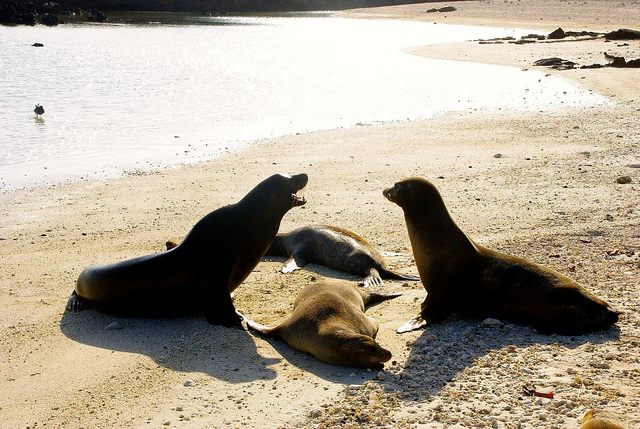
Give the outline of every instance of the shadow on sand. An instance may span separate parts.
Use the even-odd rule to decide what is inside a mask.
[[[386,391],[400,393],[399,398],[410,401],[422,401],[437,394],[467,368],[476,365],[489,368],[497,368],[501,363],[497,361],[484,362],[483,358],[492,352],[510,346],[517,348],[525,348],[538,346],[557,348],[560,355],[565,349],[573,349],[588,343],[595,345],[618,340],[620,335],[619,327],[614,326],[604,331],[578,336],[541,335],[528,326],[516,325],[507,325],[503,327],[486,327],[476,320],[450,319],[443,323],[427,327],[420,337],[408,345],[410,351],[406,364],[396,376],[387,378],[379,383]]]
[[[278,338],[263,339],[280,357],[265,357],[260,354],[256,342],[263,340],[244,329],[210,325],[203,317],[161,318],[130,318],[102,313],[92,309],[77,313],[65,312],[60,323],[61,332],[70,339],[79,343],[105,349],[149,356],[159,365],[171,370],[183,372],[200,372],[233,384],[275,379],[278,373],[270,366],[285,362],[331,382],[349,384],[359,383],[373,378],[376,373],[368,370],[335,366],[317,360],[311,355],[297,351]],[[119,329],[104,329],[113,322],[117,322]]]

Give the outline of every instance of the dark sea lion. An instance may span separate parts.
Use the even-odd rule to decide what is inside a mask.
[[[591,409],[586,413],[581,422],[582,423],[579,429],[627,429],[627,427],[616,415],[611,412],[602,410]]]
[[[335,280],[321,282],[309,285],[302,289],[295,299],[292,313],[288,319],[274,328],[268,328],[251,320],[246,320],[249,327],[267,336],[281,338],[292,347],[300,351],[309,353],[322,361],[332,364],[352,367],[375,368],[383,368],[383,363],[391,359],[391,353],[379,345],[374,339],[379,327],[376,320],[365,315],[365,306],[400,296],[402,293],[385,293],[360,289],[348,282]]]
[[[452,220],[438,191],[433,184],[423,178],[409,178],[397,183],[391,188],[383,191],[383,195],[403,209],[416,264],[423,284],[428,294],[422,305],[421,315],[399,328],[397,332],[404,332],[432,323],[440,322],[453,312],[462,316],[482,318],[491,317],[534,326],[539,332],[575,335],[604,329],[618,320],[618,313],[611,310],[608,304],[588,291],[575,281],[557,272],[526,260],[488,249],[479,245],[466,236]]]
[[[168,251],[136,258],[108,265],[95,265],[87,268],[80,274],[74,291],[67,305],[68,310],[77,311],[89,306],[105,311],[135,315],[161,316],[204,313],[209,323],[230,325],[243,320],[232,304],[230,293],[242,283],[261,259],[278,231],[282,217],[291,208],[306,203],[305,199],[297,196],[297,192],[306,186],[308,178],[304,173],[294,176],[274,175],[261,182],[238,203],[220,208],[208,214],[197,223],[178,246]]]
[[[345,229],[332,226],[320,225],[314,225],[299,228],[287,233],[278,233],[265,256],[282,256],[290,258],[283,264],[281,271],[286,274],[302,267],[307,263],[314,263],[326,266],[332,269],[366,277],[363,282],[366,287],[383,285],[382,278],[391,279],[419,281],[419,277],[395,273],[389,269],[382,255],[365,240],[356,234]]]

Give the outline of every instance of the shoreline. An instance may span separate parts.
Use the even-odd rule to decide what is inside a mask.
[[[554,72],[614,98],[615,105],[536,112],[454,112],[423,121],[379,124],[317,132],[267,140],[208,162],[136,176],[3,193],[3,215],[0,225],[0,289],[2,344],[0,403],[5,420],[13,426],[88,427],[369,427],[417,428],[472,427],[576,427],[587,409],[605,407],[623,417],[630,428],[640,424],[639,381],[640,346],[640,213],[635,206],[640,188],[640,169],[629,166],[640,162],[640,93],[634,83],[613,84],[633,70],[606,69],[580,73]],[[401,210],[383,199],[381,190],[406,176],[423,176],[436,183],[455,221],[471,238],[488,247],[539,262],[573,278],[624,314],[614,329],[578,337],[544,336],[525,326],[483,327],[480,321],[454,319],[422,331],[396,336],[395,329],[416,314],[425,293],[421,284],[385,280],[384,290],[403,292],[403,296],[367,310],[381,325],[377,340],[394,355],[381,372],[331,366],[294,351],[281,342],[255,337],[247,332],[208,325],[202,317],[167,320],[130,319],[89,311],[77,314],[64,314],[64,306],[79,272],[88,264],[115,261],[163,250],[165,240],[179,241],[197,220],[215,208],[237,201],[260,180],[276,172],[309,174],[305,206],[291,210],[282,221],[281,231],[312,223],[325,223],[353,230],[380,250],[401,253],[386,260],[393,270],[417,274]],[[236,307],[261,324],[273,325],[285,317],[298,290],[322,278],[340,275],[317,265],[286,275],[279,273],[280,259],[263,261],[236,291]],[[553,48],[565,55],[593,49],[584,42],[553,45],[465,45],[465,50],[437,47],[446,59],[505,61],[504,49],[510,49],[509,61],[521,65]],[[522,397],[522,384],[554,390],[555,400]],[[433,49],[413,48],[419,55],[437,55]],[[124,327],[118,331],[103,329],[114,320]],[[630,184],[616,184],[617,176],[630,175]],[[516,4],[536,6],[536,0],[522,0]],[[603,1],[586,1],[602,9]],[[573,10],[569,4],[544,0]]]

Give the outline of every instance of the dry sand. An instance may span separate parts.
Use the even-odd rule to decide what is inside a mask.
[[[106,181],[84,182],[43,189],[5,192],[1,195],[0,240],[0,426],[4,428],[47,428],[384,427],[479,427],[574,428],[588,408],[606,408],[624,417],[630,427],[640,426],[640,212],[637,206],[640,187],[640,169],[628,166],[640,163],[640,95],[637,70],[600,69],[556,72],[610,98],[606,106],[538,112],[462,112],[420,122],[379,124],[299,135],[257,144],[217,160],[188,167]],[[367,311],[380,322],[379,342],[393,352],[393,358],[381,372],[331,366],[295,351],[280,341],[258,338],[245,331],[208,325],[202,317],[167,320],[128,319],[89,311],[73,315],[63,310],[78,274],[88,264],[111,262],[162,250],[166,239],[179,240],[206,212],[239,199],[260,180],[276,172],[310,174],[306,206],[289,211],[282,222],[282,231],[313,223],[337,224],[360,234],[381,250],[402,253],[387,260],[395,270],[417,274],[401,210],[381,197],[382,189],[407,176],[418,175],[436,182],[455,220],[473,239],[485,245],[547,265],[575,279],[625,314],[613,329],[579,337],[544,336],[525,326],[484,327],[480,321],[453,319],[425,330],[397,336],[395,329],[417,313],[425,294],[422,284],[388,280],[383,288],[405,294]],[[551,29],[608,31],[623,27],[640,29],[639,2],[523,0],[515,2],[458,2],[458,11],[438,18],[438,22]],[[358,280],[314,265],[286,276],[278,272],[282,260],[262,261],[236,293],[236,307],[261,323],[274,324],[286,316],[299,289],[327,275]],[[569,59],[613,50],[614,44],[600,40],[519,46],[466,44],[411,49],[415,53],[442,58],[485,61],[531,69],[532,60],[556,55]],[[426,8],[448,5],[437,3],[349,12],[351,16],[423,19]],[[554,392],[554,400],[523,396],[522,385]],[[638,58],[639,41],[626,48]],[[630,184],[616,184],[619,176],[631,176]],[[116,320],[122,329],[104,330]]]

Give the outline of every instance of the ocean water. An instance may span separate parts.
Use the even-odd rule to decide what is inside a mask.
[[[320,15],[285,17],[194,17],[175,23],[69,25],[54,27],[0,27],[0,190],[54,184],[72,180],[96,179],[210,159],[262,138],[379,122],[425,119],[453,110],[488,109],[544,110],[562,106],[589,105],[607,102],[604,98],[542,71],[426,59],[402,52],[400,48],[425,44],[520,35],[531,32],[493,28],[479,28],[412,22],[339,19]],[[36,103],[42,104],[47,112],[40,119],[32,112]],[[37,41],[45,47],[30,46]]]

